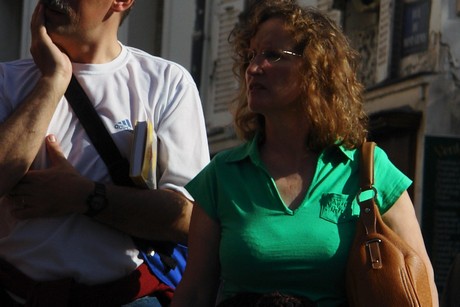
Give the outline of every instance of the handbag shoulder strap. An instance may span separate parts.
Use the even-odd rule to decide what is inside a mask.
[[[374,184],[374,149],[376,144],[373,142],[363,142],[361,149],[360,174],[361,182],[360,186],[362,191],[371,189]]]
[[[77,80],[73,74],[68,87],[65,93],[65,96],[81,123],[99,154],[108,168],[111,177],[116,185],[133,186],[133,183],[129,176],[129,161],[123,157],[106,128],[99,115],[94,108],[89,98]]]
[[[361,148],[360,175],[361,177],[361,188],[358,197],[358,201],[360,208],[359,224],[360,222],[364,228],[367,235],[377,233],[377,220],[381,221],[380,214],[374,200],[377,194],[377,191],[374,186],[374,151],[376,144],[373,142],[364,142]],[[380,250],[380,239],[376,238],[364,242],[366,245],[369,251],[371,265],[373,269],[378,269],[382,268],[382,258]],[[371,198],[361,201],[359,195],[362,192],[372,190],[373,194]]]

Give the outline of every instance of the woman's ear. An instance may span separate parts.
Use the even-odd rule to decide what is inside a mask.
[[[116,12],[123,12],[131,8],[134,3],[135,0],[114,0],[112,4],[112,10]]]

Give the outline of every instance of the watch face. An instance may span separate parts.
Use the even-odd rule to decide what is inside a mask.
[[[105,208],[106,204],[106,200],[104,196],[99,195],[95,195],[92,200],[91,203],[91,209],[94,210],[99,211]]]
[[[101,211],[107,206],[107,200],[105,192],[105,187],[103,184],[99,183],[95,183],[95,188],[94,192],[90,194],[87,200],[88,209],[86,213],[84,214],[91,217],[96,215]]]

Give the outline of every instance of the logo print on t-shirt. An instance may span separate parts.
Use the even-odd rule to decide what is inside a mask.
[[[128,130],[133,130],[133,129],[132,125],[129,119],[125,119],[125,120],[120,121],[114,125],[114,128],[117,130],[123,130],[121,131]]]

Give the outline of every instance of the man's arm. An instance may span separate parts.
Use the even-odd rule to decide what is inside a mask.
[[[107,224],[136,237],[153,240],[165,240],[185,244],[187,243],[190,220],[192,209],[192,203],[183,195],[179,192],[165,189],[149,190],[143,190],[132,188],[127,188],[112,185],[107,186],[108,194],[108,207],[95,217],[98,221]]]
[[[10,116],[6,121],[0,124],[0,169],[0,198],[8,193],[11,189],[22,177],[26,173],[34,159],[43,141],[49,123],[57,105],[64,93],[70,80],[72,69],[69,58],[56,47],[47,34],[44,25],[44,19],[42,6],[40,3],[35,10],[32,18],[31,27],[32,39],[31,52],[36,63],[43,74],[31,92],[21,104]]]
[[[93,218],[99,222],[106,224],[132,236],[153,240],[167,240],[180,243],[186,243],[192,207],[191,202],[181,193],[166,189],[149,190],[111,185],[106,185],[108,206]],[[13,207],[12,214],[19,219],[60,216],[75,213],[84,214],[88,208],[86,201],[94,188],[94,182],[80,175],[64,157],[54,136],[48,136],[46,140],[47,150],[50,161],[50,168],[42,170],[32,170],[28,172],[16,187],[12,191],[14,203],[24,203],[23,207]]]

